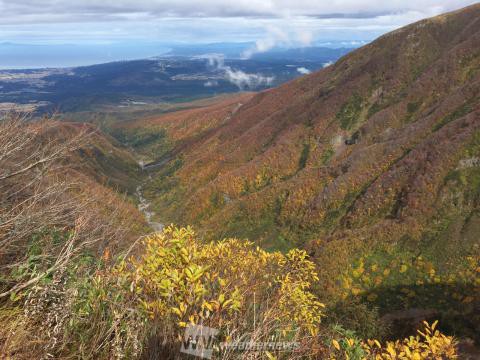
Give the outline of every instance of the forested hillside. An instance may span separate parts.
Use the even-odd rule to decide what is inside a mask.
[[[267,248],[284,250],[296,246],[307,248],[320,268],[322,295],[346,299],[361,297],[384,314],[396,309],[420,308],[437,314],[453,308],[452,325],[461,317],[469,323],[467,332],[478,333],[478,298],[471,294],[478,294],[480,141],[480,7],[475,5],[462,10],[422,21],[385,35],[372,43],[349,54],[330,67],[273,89],[203,109],[183,111],[128,124],[129,131],[162,132],[162,144],[169,144],[155,154],[168,163],[151,171],[152,180],[145,189],[164,221],[195,225],[204,238],[213,239],[231,236],[250,239]]]
[[[480,298],[480,4],[459,11],[424,20],[388,34],[340,59],[333,65],[270,90],[223,97],[216,103],[203,102],[194,108],[146,118],[107,124],[108,136],[92,124],[33,119],[10,113],[0,119],[0,358],[13,359],[188,359],[180,350],[188,339],[186,329],[199,325],[218,331],[218,341],[211,346],[213,359],[417,359],[478,359]],[[296,346],[286,351],[264,347],[258,351],[232,350],[227,346],[241,339],[256,344],[279,340]],[[137,207],[149,201],[159,223],[176,223],[154,233]]]

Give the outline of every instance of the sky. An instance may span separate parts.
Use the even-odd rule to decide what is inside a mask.
[[[157,56],[169,51],[173,46],[212,43],[252,43],[243,53],[244,58],[278,47],[297,48],[311,46],[344,47],[350,48],[364,45],[385,33],[421,19],[464,7],[476,2],[465,0],[133,0],[0,0],[0,69],[51,67],[68,67]]]
[[[14,42],[38,44],[107,44],[132,41],[175,43],[180,42],[186,43],[231,42],[255,41],[259,49],[271,47],[273,43],[291,46],[302,46],[333,40],[371,40],[384,33],[420,19],[463,7],[476,2],[464,0],[282,0],[65,0],[0,0],[0,42]]]

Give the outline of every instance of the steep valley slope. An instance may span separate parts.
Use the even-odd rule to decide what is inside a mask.
[[[69,143],[78,137],[79,145],[53,163],[53,172],[58,174],[58,179],[66,178],[65,182],[69,183],[70,191],[81,199],[85,199],[89,207],[100,213],[102,218],[105,222],[112,221],[112,226],[124,226],[125,236],[119,238],[119,242],[99,241],[95,246],[96,250],[102,251],[108,248],[110,252],[122,251],[129,247],[133,241],[150,230],[142,213],[136,207],[135,190],[143,176],[140,167],[130,151],[111,137],[105,134],[94,126],[72,122],[51,120],[38,135],[36,140],[39,153],[46,150],[40,150],[46,142],[55,143]],[[24,126],[36,126],[33,122]],[[121,225],[122,222],[129,225]]]
[[[120,124],[116,130],[140,138],[138,149],[155,154],[162,166],[150,170],[151,178],[144,191],[163,221],[194,225],[206,239],[232,236],[251,239],[268,248],[286,249],[295,245],[307,248],[320,266],[322,293],[346,300],[359,295],[381,309],[408,308],[463,309],[473,325],[478,302],[479,272],[480,189],[480,8],[478,4],[455,12],[424,20],[387,34],[342,58],[331,67],[257,94],[241,94],[213,105]],[[444,301],[435,301],[441,293],[449,294]]]

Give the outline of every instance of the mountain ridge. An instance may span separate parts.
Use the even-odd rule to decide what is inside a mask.
[[[478,45],[478,4],[462,11],[419,22],[381,37],[376,41],[345,56],[334,65],[316,73],[294,80],[275,89],[258,94],[241,106],[225,125],[219,126],[214,120],[210,125],[209,136],[194,143],[190,140],[181,155],[185,164],[178,174],[195,171],[196,177],[189,182],[192,203],[185,207],[185,214],[178,217],[188,222],[198,223],[203,221],[197,200],[211,194],[215,186],[230,199],[241,199],[238,180],[243,174],[249,182],[265,168],[272,173],[266,175],[274,187],[283,182],[281,178],[295,179],[309,177],[303,174],[318,172],[317,178],[337,177],[336,186],[341,186],[345,176],[335,176],[342,166],[351,166],[362,179],[371,168],[378,173],[381,166],[387,166],[384,158],[377,164],[365,162],[369,150],[377,156],[382,151],[395,158],[401,158],[407,149],[419,143],[431,133],[428,129],[437,120],[455,112],[464,97],[476,103],[478,95],[478,76],[469,81],[468,86],[461,85],[467,73],[459,73],[457,65],[444,56],[448,53],[456,58],[473,56],[470,62],[475,76],[478,66],[478,54],[462,54]],[[316,196],[309,213],[322,209],[321,200],[327,190]],[[461,32],[451,39],[444,34],[466,23]],[[181,135],[173,129],[172,134],[178,146],[182,142]],[[157,126],[170,121],[168,115],[158,118]],[[454,75],[454,79],[438,76],[448,70]],[[194,126],[195,118],[183,119],[184,123]],[[309,147],[304,165],[298,163]],[[358,158],[364,159],[361,167],[354,164]],[[453,99],[440,103],[437,99],[446,99],[446,94]],[[426,59],[412,67],[417,58]],[[476,29],[475,35],[467,36],[471,29]],[[402,49],[395,48],[399,37]],[[437,65],[429,69],[430,60]],[[182,117],[181,113],[174,115],[177,120]],[[202,168],[206,163],[211,170]],[[426,121],[418,122],[419,117]],[[399,140],[395,143],[394,136]]]
[[[319,267],[319,292],[331,302],[357,301],[359,294],[368,305],[378,307],[381,315],[413,308],[430,309],[458,332],[471,331],[455,328],[455,315],[470,329],[477,329],[475,309],[478,299],[468,304],[455,300],[461,293],[470,297],[478,283],[468,264],[479,260],[480,197],[480,127],[480,4],[459,11],[422,21],[393,32],[345,56],[332,66],[269,90],[198,109],[182,111],[118,125],[130,131],[164,132],[162,149],[155,154],[169,160],[162,167],[150,170],[151,180],[145,184],[145,193],[160,221],[194,225],[204,239],[249,238],[265,248],[287,250],[293,247],[305,247]],[[435,301],[431,296],[446,299],[447,304]]]

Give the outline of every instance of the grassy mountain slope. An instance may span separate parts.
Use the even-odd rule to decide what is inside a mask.
[[[472,301],[464,295],[472,292],[478,258],[480,149],[480,5],[473,5],[462,10],[422,21],[385,35],[374,42],[349,54],[328,68],[251,97],[202,109],[180,112],[148,120],[145,126],[157,128],[170,143],[168,163],[155,171],[147,192],[164,220],[196,225],[208,239],[229,236],[248,237],[267,247],[284,249],[294,245],[306,246],[315,256],[323,271],[322,291],[344,296],[363,294],[373,301],[379,297],[377,291],[405,286],[421,287],[443,283],[452,285],[449,294],[455,294],[461,307]],[[427,300],[421,296],[415,297],[407,288],[398,306],[426,306]],[[376,270],[367,276],[366,265]],[[145,125],[137,120],[134,126],[140,128]],[[454,279],[448,278],[452,274],[463,274]],[[391,299],[382,291],[382,300]]]

